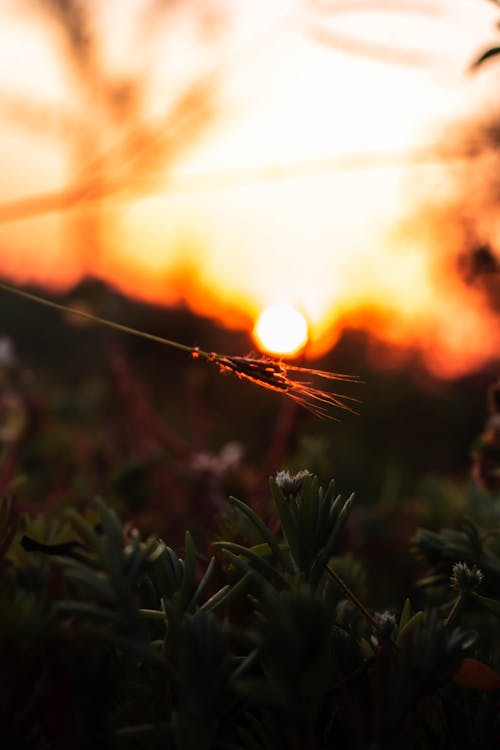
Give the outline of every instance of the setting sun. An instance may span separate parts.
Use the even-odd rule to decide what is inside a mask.
[[[290,305],[275,305],[263,311],[259,317],[254,330],[254,335],[259,347],[270,353],[285,355],[293,355],[300,351],[307,343],[308,335],[308,325],[303,315]]]
[[[12,282],[66,290],[87,276],[100,279],[125,294],[155,304],[186,307],[227,327],[250,332],[261,311],[267,310],[253,329],[255,345],[270,353],[315,358],[328,352],[347,330],[361,330],[390,346],[418,350],[430,372],[441,377],[458,377],[497,358],[500,342],[496,277],[475,270],[475,252],[487,246],[493,269],[497,266],[500,233],[496,205],[498,165],[496,100],[498,63],[472,73],[471,66],[487,42],[498,13],[491,3],[469,0],[324,2],[215,0],[208,3],[156,3],[151,0],[109,1],[71,0],[63,13],[56,2],[0,3],[0,273]],[[89,39],[84,56],[70,9],[75,3]],[[308,320],[289,308],[266,308],[290,300]]]

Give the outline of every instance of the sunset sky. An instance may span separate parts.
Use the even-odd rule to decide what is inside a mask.
[[[41,283],[50,289],[68,287],[86,273],[96,274],[133,296],[164,303],[182,302],[229,325],[252,327],[260,311],[275,303],[293,305],[308,319],[311,355],[327,350],[345,325],[367,328],[389,343],[419,346],[431,371],[446,377],[468,372],[498,355],[500,326],[490,287],[465,282],[456,269],[456,258],[472,244],[489,244],[496,253],[497,228],[491,202],[484,197],[497,154],[485,148],[474,122],[496,116],[500,65],[492,61],[472,74],[469,65],[496,37],[500,9],[486,0],[297,2],[290,0],[175,2],[160,16],[147,1],[91,3],[93,49],[83,42],[78,56],[64,44],[56,19],[38,9],[50,2],[17,3],[5,0],[0,9],[0,272],[12,281]],[[70,188],[100,199],[71,201]],[[479,144],[480,157],[463,159],[472,142]]]

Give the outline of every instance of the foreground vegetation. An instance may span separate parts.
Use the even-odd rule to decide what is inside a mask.
[[[5,313],[21,355],[17,356],[8,338],[0,340],[0,707],[2,740],[7,747],[45,750],[95,747],[188,750],[265,750],[495,747],[499,744],[500,618],[500,387],[490,387],[488,421],[472,447],[472,478],[427,474],[434,466],[464,466],[472,439],[481,429],[486,374],[455,388],[432,383],[426,392],[413,362],[397,380],[386,373],[368,376],[362,418],[339,426],[302,415],[294,402],[285,401],[279,412],[262,391],[259,401],[241,399],[244,384],[215,375],[214,381],[199,380],[198,362],[162,361],[149,348],[126,351],[120,339],[103,338],[92,328],[73,329],[50,317],[40,339],[23,330],[26,318]],[[353,358],[363,365],[359,338],[349,346],[338,345],[335,355],[344,371],[353,372]],[[334,465],[342,489],[354,485],[359,497],[338,494],[327,475]],[[244,347],[222,344],[214,331],[214,351]],[[99,305],[101,289],[91,285],[94,307]],[[391,416],[403,410],[404,424]]]
[[[338,495],[332,482],[323,488],[313,474],[280,472],[270,482],[271,503],[258,512],[237,498],[219,514],[213,532],[198,535],[197,543],[187,531],[181,554],[153,534],[145,538],[101,500],[59,516],[19,514],[14,497],[4,499],[0,518],[1,700],[3,742],[10,748],[133,748],[291,750],[306,748],[427,748],[494,747],[500,742],[500,605],[499,388],[491,388],[489,421],[475,448],[475,475],[488,492],[472,514],[453,529],[416,531],[412,552],[420,561],[420,582],[381,612],[372,609],[377,583],[351,551],[353,497]]]

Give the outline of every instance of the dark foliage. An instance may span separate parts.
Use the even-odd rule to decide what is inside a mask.
[[[197,553],[190,533],[186,533],[182,557],[154,535],[144,539],[99,500],[86,515],[69,510],[64,523],[16,517],[13,503],[3,502],[1,518],[2,727],[9,746],[23,748],[85,748],[90,747],[199,749],[298,750],[304,748],[444,748],[494,746],[499,736],[497,619],[500,615],[500,568],[493,547],[471,520],[460,531],[435,533],[420,531],[415,546],[435,569],[427,588],[435,591],[421,611],[414,612],[408,598],[391,612],[373,612],[367,599],[366,582],[360,562],[341,554],[342,532],[353,501],[334,494],[332,482],[325,490],[308,471],[294,476],[282,471],[270,484],[276,515],[265,521],[245,503],[234,499],[231,519],[238,539],[213,542],[216,557],[209,560]]]

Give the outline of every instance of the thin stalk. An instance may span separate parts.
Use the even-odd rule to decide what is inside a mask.
[[[332,578],[345,596],[360,612],[370,625],[375,632],[379,631],[378,625],[375,619],[364,605],[355,595],[339,575],[327,564],[326,569],[331,578]]]
[[[445,621],[445,625],[449,626],[454,623],[457,618],[459,612],[467,596],[462,592],[461,592],[455,601],[452,608]]]
[[[394,640],[381,632],[376,620],[365,606],[355,595],[339,575],[327,564],[326,569],[330,576],[335,582],[345,596],[358,610],[369,624],[372,629],[377,636],[387,642],[397,650],[398,650],[398,646]]]
[[[165,622],[165,614],[163,611],[150,609],[139,609],[139,613],[143,618],[151,620],[160,620]]]
[[[234,356],[205,351],[195,346],[191,346],[128,326],[48,299],[0,281],[0,290],[65,313],[74,315],[115,330],[148,340],[189,353],[194,358],[200,358],[217,366],[220,372],[229,373],[267,389],[276,391],[290,398],[319,417],[330,417],[330,409],[341,409],[356,414],[352,406],[352,402],[360,402],[357,398],[337,393],[333,393],[313,384],[310,378],[359,384],[361,380],[356,376],[339,373],[335,373],[296,366],[284,361],[266,357]]]
[[[65,313],[75,315],[101,325],[126,333],[162,344],[206,359],[210,359],[211,354],[196,347],[191,346],[153,334],[136,329],[114,321],[56,302],[40,296],[14,287],[0,281],[0,289],[12,294],[49,307]]]

